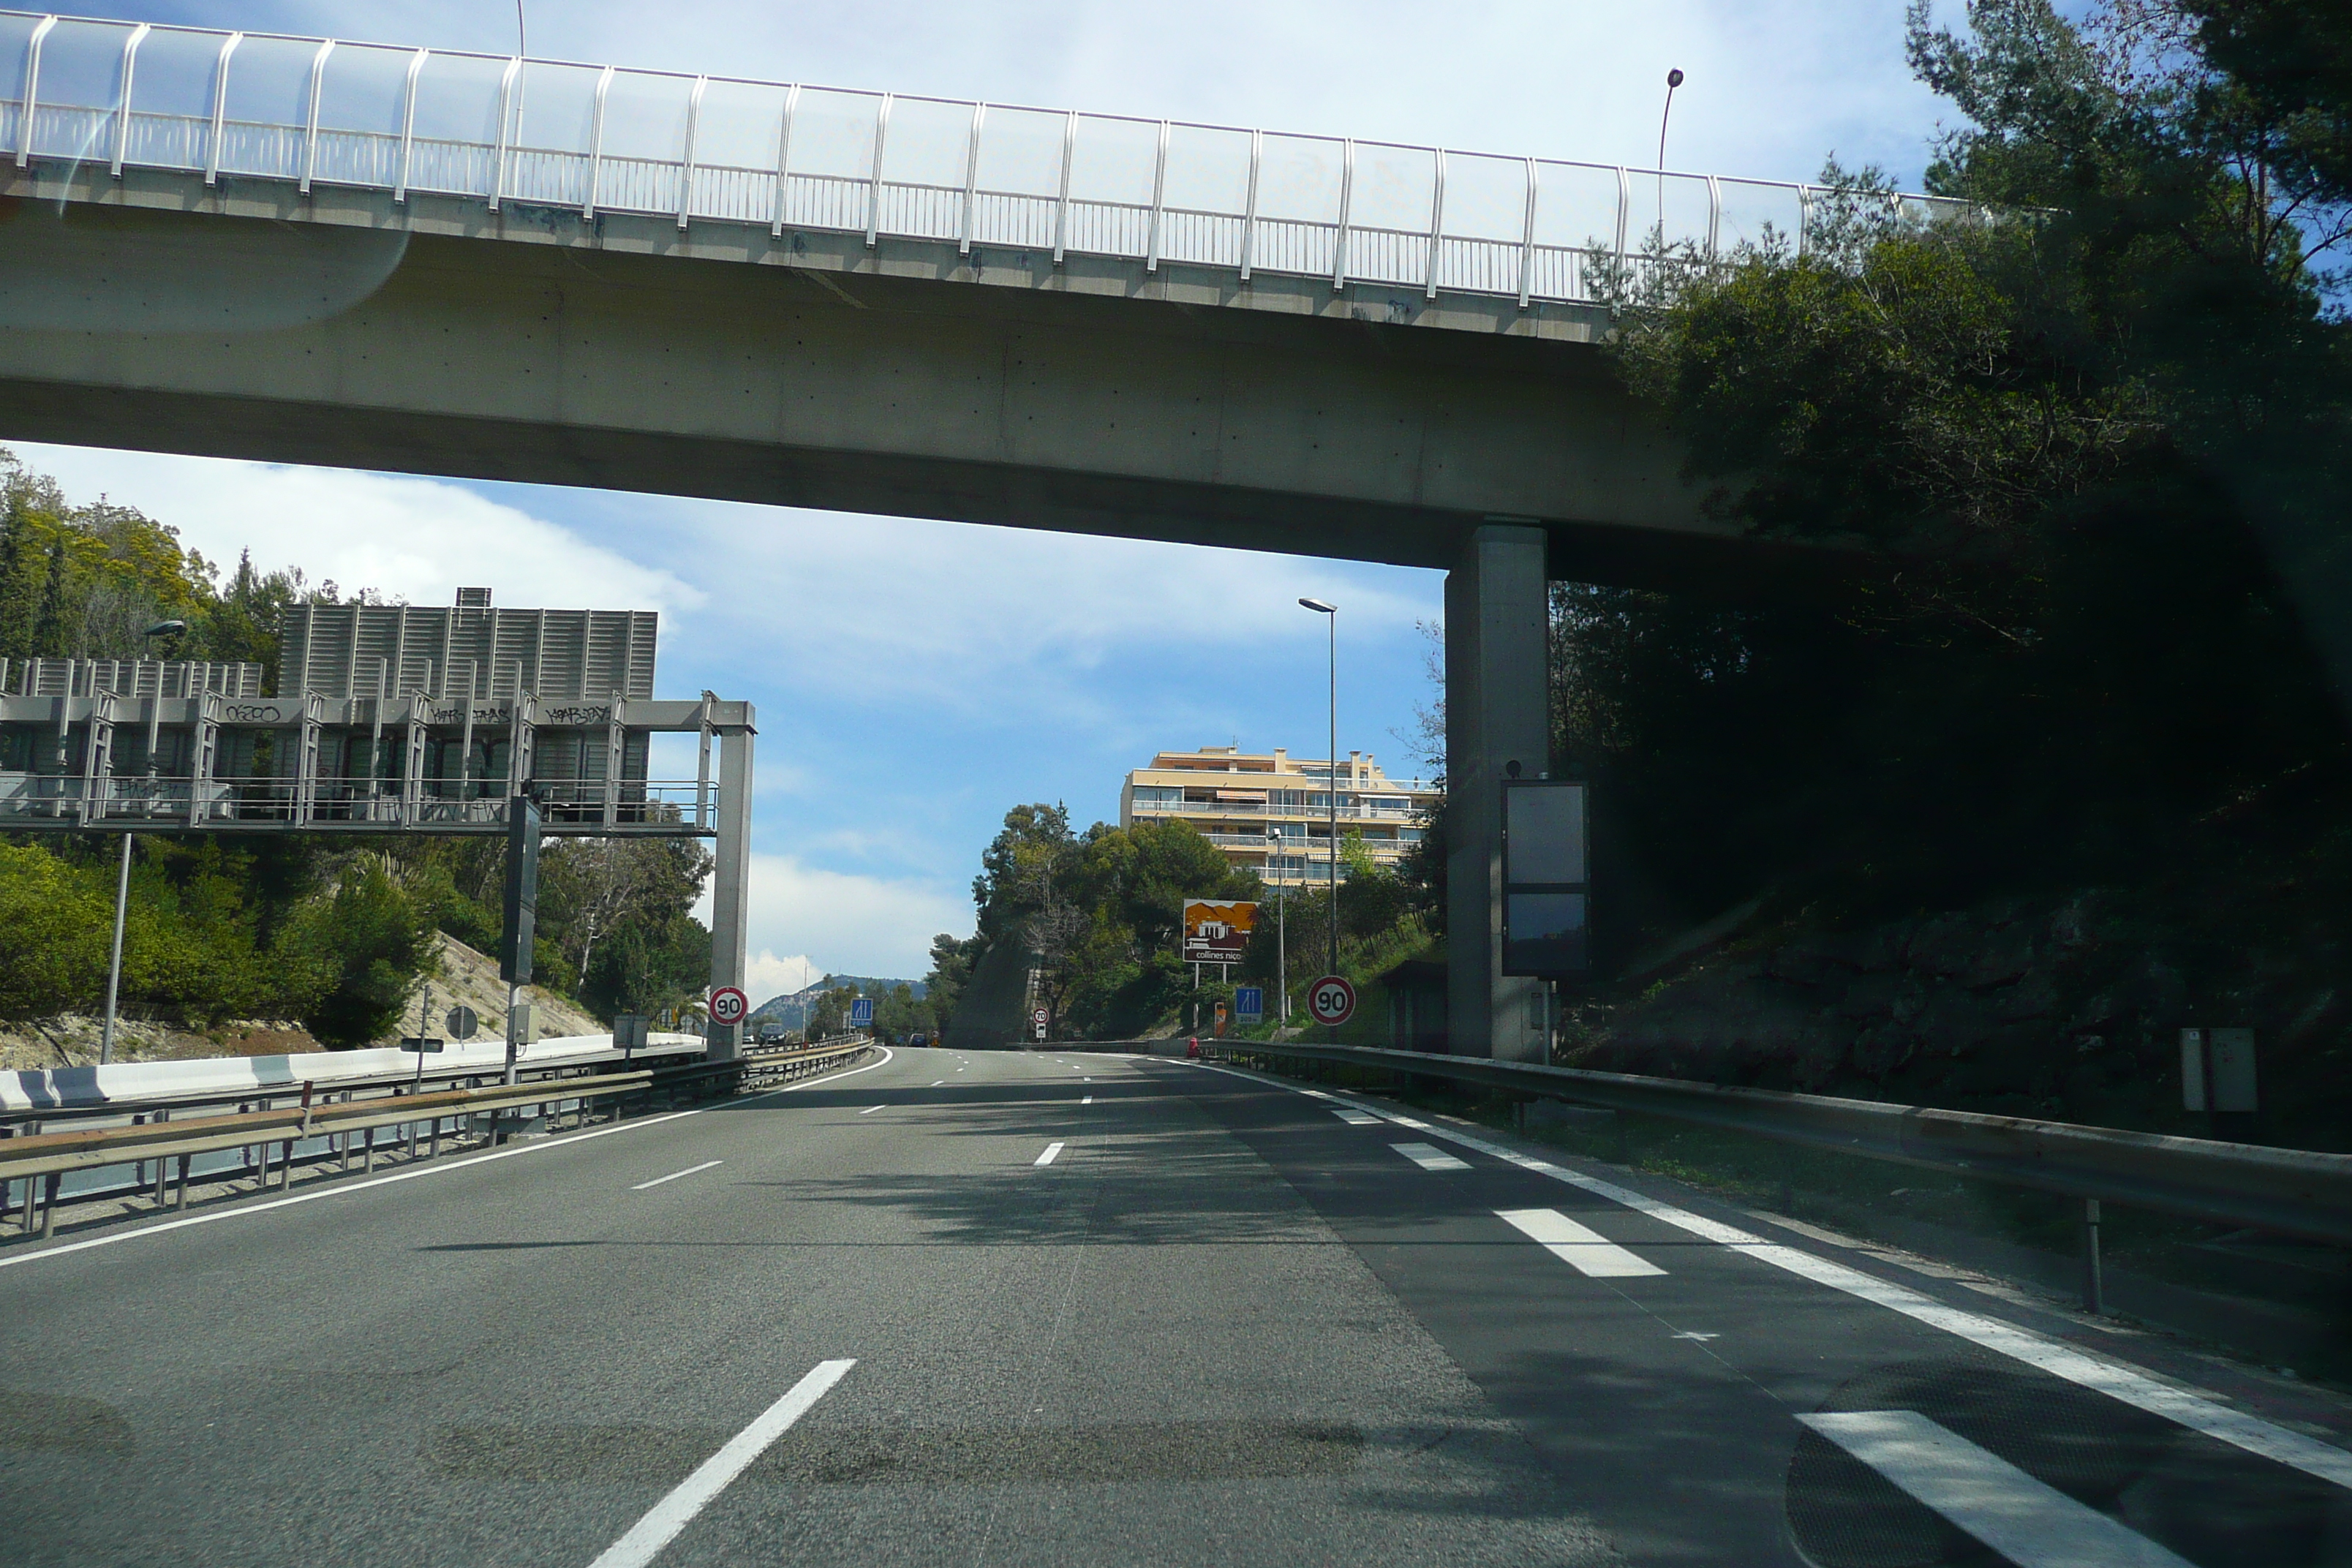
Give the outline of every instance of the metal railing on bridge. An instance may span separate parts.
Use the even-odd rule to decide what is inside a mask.
[[[1455,293],[1564,302],[1594,302],[1648,251],[1705,263],[1776,234],[1803,247],[1827,187],[1184,122],[310,38],[0,12],[0,58],[16,60],[0,111],[0,151],[20,168],[61,163],[240,177],[420,195],[572,209],[585,222],[610,212],[808,232],[921,239],[976,249],[1094,256],[1213,268],[1246,282],[1257,272]],[[1912,219],[1975,210],[1941,197],[1884,197]]]

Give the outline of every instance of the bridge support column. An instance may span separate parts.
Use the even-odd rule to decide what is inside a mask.
[[[747,970],[745,915],[748,893],[749,847],[755,731],[748,723],[722,731],[713,888],[711,985],[741,987]],[[730,1060],[739,1057],[742,1025],[707,1024],[708,1060]]]
[[[1547,537],[1539,528],[1489,524],[1477,529],[1447,576],[1444,592],[1447,797],[1448,1037],[1452,1054],[1540,1062],[1548,1056],[1548,1023],[1540,982],[1502,975],[1501,784],[1515,762],[1525,777],[1541,776],[1549,767]]]

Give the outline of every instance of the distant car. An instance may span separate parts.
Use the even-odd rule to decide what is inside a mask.
[[[759,1043],[764,1045],[781,1042],[786,1039],[791,1032],[787,1026],[779,1023],[763,1023],[759,1027],[757,1037]]]
[[[916,1032],[908,1035],[906,1043],[909,1047],[921,1047],[927,1046],[930,1043],[928,1035],[920,1032]]]

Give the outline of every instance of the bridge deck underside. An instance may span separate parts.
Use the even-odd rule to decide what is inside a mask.
[[[1596,345],[1057,288],[984,288],[952,277],[953,246],[928,277],[911,242],[818,255],[803,236],[738,237],[732,261],[640,221],[606,217],[583,239],[574,215],[474,214],[460,235],[419,199],[410,213],[366,192],[210,191],[194,180],[134,172],[116,185],[100,169],[67,181],[17,179],[0,240],[0,437],[672,494],[1450,567],[1472,529],[1495,519],[1545,527],[1554,575],[1692,587],[1818,576],[1822,556],[1738,539],[1683,474],[1683,442],[1631,403]]]

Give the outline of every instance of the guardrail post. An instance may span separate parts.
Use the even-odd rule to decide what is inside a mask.
[[[2081,1199],[2080,1226],[2082,1237],[2084,1271],[2083,1279],[2083,1300],[2084,1310],[2095,1315],[2104,1315],[2105,1311],[2100,1240],[2100,1230],[2102,1219],[2100,1200],[2094,1198]]]
[[[184,1154],[178,1157],[179,1179],[175,1207],[184,1212],[188,1205],[190,1182],[193,1155]]]
[[[44,1241],[53,1239],[56,1215],[55,1212],[60,1192],[61,1173],[50,1173],[43,1184],[44,1193],[41,1237]]]

